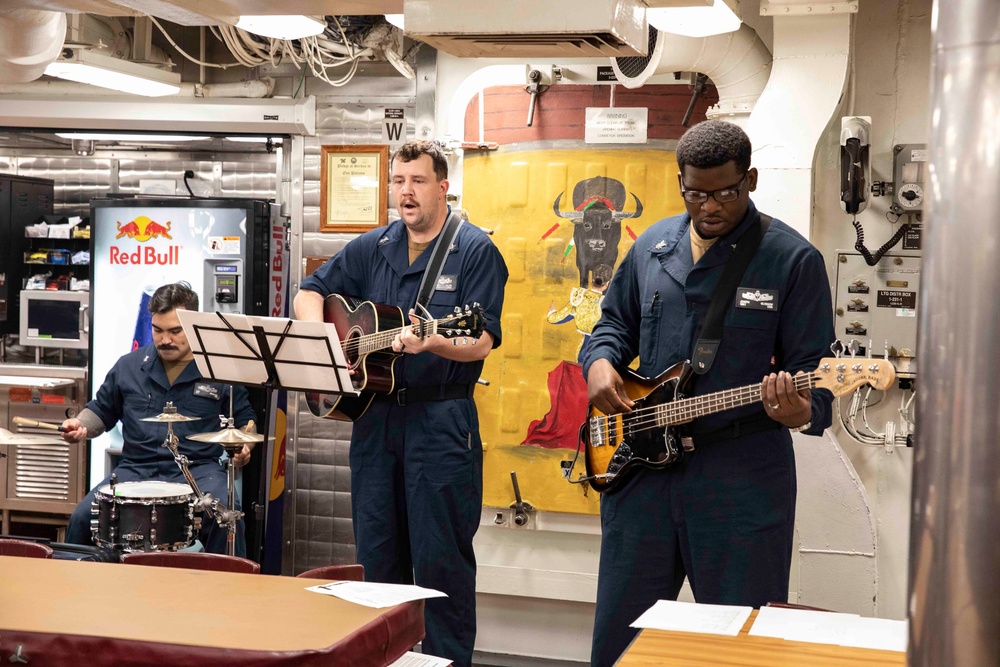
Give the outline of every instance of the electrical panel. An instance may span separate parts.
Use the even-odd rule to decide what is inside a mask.
[[[837,264],[835,302],[835,332],[838,339],[846,343],[853,339],[864,349],[858,354],[869,354],[874,357],[888,356],[895,363],[898,377],[915,377],[916,371],[917,316],[920,299],[921,256],[915,253],[885,254],[875,266],[869,266],[861,255],[855,252],[839,251]]]

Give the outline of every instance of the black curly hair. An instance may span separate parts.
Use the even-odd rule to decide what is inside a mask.
[[[699,169],[706,169],[722,166],[731,161],[744,173],[750,169],[752,146],[749,138],[742,128],[732,123],[718,120],[706,120],[695,125],[686,131],[678,142],[676,153],[677,162],[682,174],[686,165]]]

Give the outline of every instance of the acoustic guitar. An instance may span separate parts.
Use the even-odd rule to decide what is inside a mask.
[[[360,395],[305,392],[307,407],[314,416],[342,421],[355,421],[363,415],[377,394],[390,394],[395,388],[395,363],[400,354],[392,351],[391,346],[394,339],[406,325],[402,310],[397,307],[331,294],[324,300],[324,322],[335,325],[349,368],[354,372],[351,382]],[[464,309],[456,307],[453,315],[439,319],[426,320],[412,326],[415,335],[422,338],[436,333],[447,337],[468,336],[478,338],[484,330],[485,324],[482,306],[475,304]]]
[[[679,461],[686,450],[693,450],[692,440],[681,433],[678,427],[699,417],[762,401],[762,383],[691,397],[684,395],[693,373],[688,361],[674,365],[655,378],[645,378],[628,369],[619,369],[626,393],[635,403],[631,412],[607,415],[589,405],[587,421],[581,426],[580,438],[585,450],[587,481],[597,492],[610,494],[621,488],[633,472],[642,467],[663,468]],[[888,360],[864,358],[823,358],[815,371],[793,376],[795,390],[826,388],[836,396],[844,395],[866,383],[882,391],[894,383],[895,369]]]

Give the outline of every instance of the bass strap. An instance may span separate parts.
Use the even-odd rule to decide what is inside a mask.
[[[715,289],[699,339],[696,343],[692,360],[693,371],[698,375],[703,375],[711,369],[721,341],[724,316],[733,295],[772,220],[771,216],[759,213],[758,224],[752,225],[740,239]]]
[[[427,266],[423,274],[416,298],[416,310],[419,314],[422,306],[426,308],[430,298],[435,290],[446,260],[448,253],[453,241],[457,236],[460,227],[464,222],[462,218],[450,209],[449,215],[436,240]]]

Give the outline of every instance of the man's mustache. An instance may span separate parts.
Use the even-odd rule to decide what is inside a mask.
[[[156,348],[159,350],[177,350],[178,348],[174,346],[170,345],[161,345]]]

